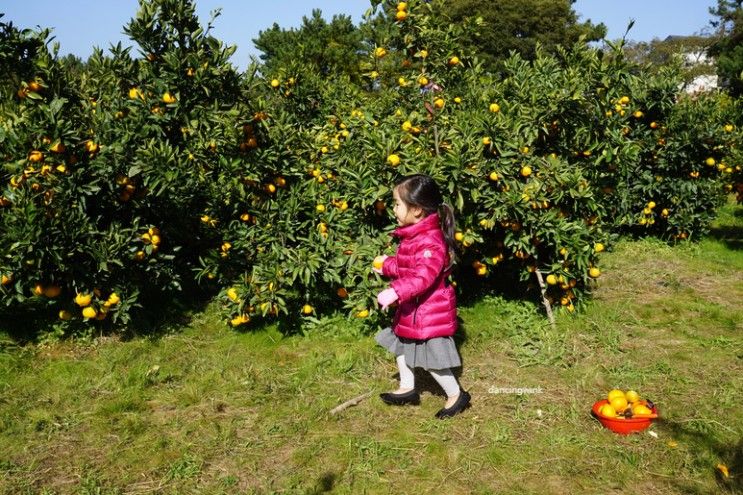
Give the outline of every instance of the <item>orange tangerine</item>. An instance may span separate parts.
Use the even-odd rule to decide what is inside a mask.
[[[619,397],[626,398],[625,395],[624,391],[618,389],[614,389],[609,392],[607,396],[607,400],[610,402],[615,398]]]
[[[637,404],[633,405],[632,410],[633,415],[648,415],[652,414],[652,410],[650,408],[643,404]]]
[[[640,394],[633,390],[630,390],[626,392],[625,397],[629,403],[634,403],[640,400]]]
[[[618,412],[622,412],[626,410],[628,406],[628,402],[626,398],[624,397],[615,397],[614,399],[610,400],[610,403],[613,408]]]
[[[612,418],[616,417],[617,414],[615,409],[614,408],[611,404],[603,404],[599,410],[599,414],[606,417]]]

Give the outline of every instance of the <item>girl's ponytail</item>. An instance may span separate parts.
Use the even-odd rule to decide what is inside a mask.
[[[447,268],[448,270],[456,263],[456,252],[457,246],[455,240],[455,220],[453,208],[448,203],[441,203],[439,210],[439,215],[440,227],[449,250],[449,264]]]

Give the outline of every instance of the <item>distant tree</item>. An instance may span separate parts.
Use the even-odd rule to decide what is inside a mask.
[[[480,38],[473,41],[473,48],[489,66],[494,67],[497,61],[507,58],[513,50],[526,59],[534,59],[535,50],[538,43],[549,52],[559,45],[568,46],[578,41],[581,36],[585,36],[587,41],[598,41],[606,35],[606,26],[602,24],[595,25],[589,20],[578,23],[578,16],[572,7],[576,0],[451,0],[433,4],[441,15],[448,16],[452,22],[459,22],[468,17],[481,17],[486,22]]]
[[[312,66],[324,76],[332,74],[344,74],[356,81],[359,77],[359,59],[358,54],[362,47],[361,33],[353,23],[350,16],[335,15],[329,23],[323,19],[321,10],[313,9],[311,17],[303,17],[302,25],[296,29],[285,29],[274,23],[272,27],[259,33],[258,37],[253,40],[256,47],[263,53],[259,56],[264,65],[263,73],[271,73],[297,62],[301,62]]]
[[[4,14],[0,12],[0,83],[9,82],[16,86],[22,79],[26,79],[32,75],[34,70],[33,62],[37,54],[45,48],[45,44],[49,34],[49,30],[44,30],[37,32],[28,29],[20,30],[14,26],[12,22],[6,23],[2,21]]]
[[[712,58],[707,56],[709,48],[715,41],[715,37],[696,35],[693,36],[669,36],[663,40],[656,38],[649,42],[627,42],[624,48],[624,52],[628,59],[636,63],[650,66],[650,70],[672,64],[680,64],[684,79],[688,82],[701,75],[715,75],[716,67]]]
[[[87,67],[87,63],[77,56],[73,54],[68,54],[59,58],[60,63],[70,74],[74,74],[78,76],[82,75],[86,71]]]
[[[717,40],[710,49],[710,54],[717,58],[718,74],[724,84],[734,96],[743,96],[743,0],[718,0],[718,6],[710,9],[710,13],[718,19],[711,21],[712,26],[717,29]]]

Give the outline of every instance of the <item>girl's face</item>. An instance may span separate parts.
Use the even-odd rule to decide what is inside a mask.
[[[393,190],[394,209],[393,210],[399,225],[402,226],[412,225],[418,223],[423,217],[423,210],[419,207],[410,207],[401,199],[398,192],[398,187]]]

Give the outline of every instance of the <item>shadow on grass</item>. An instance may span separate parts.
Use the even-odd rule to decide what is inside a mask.
[[[672,438],[680,443],[698,448],[715,460],[710,462],[709,470],[714,470],[719,491],[718,493],[743,493],[743,439],[738,440],[737,444],[724,444],[717,440],[712,433],[690,427],[688,423],[665,420],[661,418],[655,422],[659,428],[668,432]],[[696,494],[708,493],[707,489],[703,490],[697,485],[678,479],[674,482],[681,493]],[[726,478],[715,466],[719,463],[727,466],[730,476]]]
[[[124,328],[115,326],[111,321],[84,322],[80,321],[72,323],[64,329],[60,324],[58,313],[59,308],[45,303],[46,301],[33,302],[21,308],[0,308],[0,333],[6,334],[10,341],[0,342],[0,349],[4,346],[21,346],[37,343],[45,339],[63,339],[68,338],[83,339],[115,335],[124,341],[142,337],[157,339],[174,332],[191,323],[193,315],[204,311],[211,299],[212,295],[198,290],[189,290],[182,292],[155,292],[144,294],[141,300],[146,301],[146,306],[132,311],[131,320]]]
[[[729,203],[718,212],[718,218],[713,224],[709,233],[709,237],[716,239],[723,243],[728,249],[737,250],[743,249],[743,224],[740,219],[743,218],[743,205],[735,203],[733,204]]]
[[[318,495],[324,493],[328,493],[333,491],[336,482],[337,474],[330,472],[325,472],[317,481],[316,486],[304,493],[308,495]]]
[[[144,309],[133,314],[132,321],[121,335],[123,340],[130,340],[141,337],[146,337],[152,339],[157,339],[172,333],[181,331],[183,327],[190,324],[195,314],[203,312],[209,304],[214,294],[208,293],[194,288],[183,292],[175,293],[156,293],[146,296],[143,300],[147,300],[147,305]]]
[[[458,307],[471,307],[480,302],[488,296],[497,296],[505,300],[521,301],[534,300],[537,296],[538,291],[530,290],[536,288],[523,283],[519,279],[520,270],[515,269],[511,266],[505,264],[494,268],[491,276],[485,278],[475,275],[473,270],[468,269],[468,267],[460,267],[456,277],[458,286],[457,303]]]
[[[713,227],[710,231],[709,236],[724,243],[727,248],[735,250],[739,250],[743,249],[743,227],[737,226],[721,226],[719,227]],[[735,216],[743,216],[743,208],[740,212],[736,212]]]

